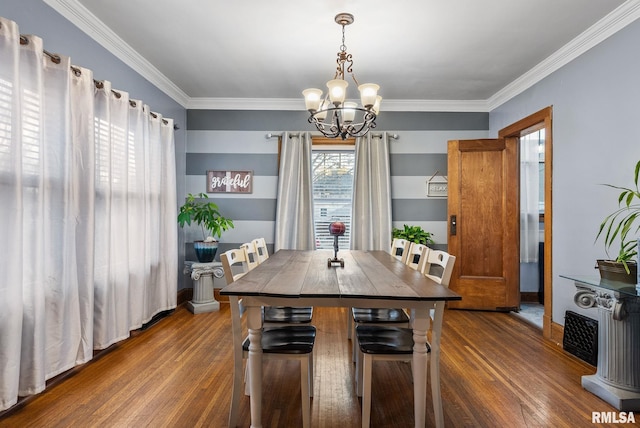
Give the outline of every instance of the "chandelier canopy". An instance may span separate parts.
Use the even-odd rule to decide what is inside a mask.
[[[347,53],[345,42],[345,26],[352,24],[355,20],[351,13],[341,13],[335,16],[335,22],[342,26],[342,43],[337,54],[337,66],[334,78],[326,83],[328,90],[324,98],[322,89],[313,88],[305,89],[302,93],[305,98],[305,105],[310,114],[308,121],[313,124],[325,136],[331,138],[341,137],[343,139],[363,136],[376,126],[375,120],[378,114],[382,97],[378,95],[379,84],[371,83],[359,84],[352,70],[353,64],[352,54]],[[345,79],[345,72],[350,74],[360,93],[361,107],[354,102],[345,101],[348,83]]]

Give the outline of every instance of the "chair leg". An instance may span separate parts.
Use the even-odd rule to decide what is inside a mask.
[[[370,424],[371,402],[371,393],[372,371],[373,357],[365,353],[362,360],[363,370],[363,377],[362,381],[363,385],[362,400],[362,428],[369,428]]]
[[[348,340],[352,340],[353,339],[352,330],[353,326],[351,325],[353,324],[351,308],[347,308],[347,336]]]
[[[237,422],[239,414],[239,408],[242,389],[242,363],[240,363],[240,366],[234,368],[234,375],[232,389],[232,396],[230,408],[229,419],[229,427],[234,428],[237,426]]]
[[[308,374],[309,384],[309,396],[313,398],[314,382],[314,355],[312,351],[308,356],[309,366]]]
[[[359,350],[357,342],[357,338],[355,332],[355,327],[356,323],[354,322],[353,322],[352,327],[352,329],[351,333],[353,338],[352,339],[352,362],[355,363],[357,362],[357,352],[359,352]]]
[[[309,358],[302,358],[300,359],[301,373],[301,404],[302,410],[303,428],[310,428],[310,396],[309,373]],[[311,354],[306,356],[309,357]]]
[[[359,398],[363,396],[363,354],[357,346],[356,348],[356,372],[356,393]]]

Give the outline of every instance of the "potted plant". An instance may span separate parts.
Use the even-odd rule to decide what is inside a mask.
[[[392,238],[404,239],[408,241],[417,243],[425,245],[433,245],[434,243],[432,238],[432,234],[423,230],[420,226],[409,226],[405,224],[403,229],[393,228],[392,233]]]
[[[611,246],[617,241],[620,245],[617,256],[610,260],[597,260],[597,265],[603,278],[607,278],[629,283],[636,284],[637,280],[637,263],[636,258],[638,254],[638,237],[640,230],[640,192],[638,186],[640,167],[640,160],[635,164],[634,183],[635,189],[605,184],[603,185],[619,190],[618,201],[618,209],[605,217],[599,228],[596,240],[600,237],[604,236],[605,251],[608,257]]]
[[[203,237],[203,241],[194,241],[194,248],[199,262],[204,263],[213,261],[217,251],[219,241],[215,238],[221,236],[222,232],[234,227],[233,221],[221,215],[216,204],[208,200],[208,195],[204,193],[196,195],[189,193],[184,204],[180,208],[177,219],[180,226],[191,225],[192,222],[201,226]]]

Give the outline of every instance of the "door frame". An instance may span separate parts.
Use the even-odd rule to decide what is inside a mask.
[[[555,340],[562,337],[562,331],[553,328],[552,317],[552,247],[552,151],[552,106],[549,106],[500,130],[498,134],[499,138],[519,138],[524,135],[539,129],[545,129],[545,151],[544,158],[545,162],[544,177],[545,182],[544,195],[544,248],[544,304],[543,327],[543,338]]]

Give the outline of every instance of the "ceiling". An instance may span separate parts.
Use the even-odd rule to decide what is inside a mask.
[[[345,28],[345,44],[354,61],[353,70],[359,82],[375,82],[381,86],[382,110],[416,110],[468,108],[473,105],[482,110],[505,101],[637,18],[638,0],[606,0],[406,0],[391,2],[387,0],[242,0],[238,1],[166,0],[118,2],[117,9],[105,0],[44,0],[186,108],[304,108],[301,91],[308,87],[326,88],[324,83],[334,76],[336,55],[342,42],[341,26],[333,21],[338,12],[349,12],[355,16],[355,22]],[[349,96],[356,99],[355,88]]]

